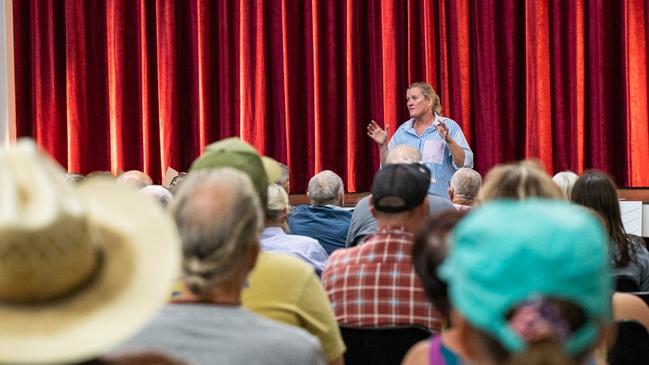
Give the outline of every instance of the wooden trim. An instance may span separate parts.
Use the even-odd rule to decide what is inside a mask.
[[[637,201],[649,202],[649,188],[629,188],[627,189],[618,189],[618,197],[621,199],[619,200]]]

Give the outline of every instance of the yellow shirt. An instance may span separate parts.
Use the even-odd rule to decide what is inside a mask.
[[[255,266],[248,278],[248,287],[243,290],[242,297],[242,305],[253,312],[280,322],[303,328],[319,339],[328,361],[332,361],[342,355],[346,349],[328,297],[312,267],[295,258],[282,254],[261,252]]]

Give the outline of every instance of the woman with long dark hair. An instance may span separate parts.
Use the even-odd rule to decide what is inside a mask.
[[[598,213],[604,220],[609,237],[611,259],[614,265],[616,275],[624,275],[633,277],[642,291],[649,291],[649,252],[640,237],[627,234],[622,223],[620,208],[615,184],[609,176],[601,171],[592,170],[583,173],[573,187],[571,199],[574,202],[592,209]]]

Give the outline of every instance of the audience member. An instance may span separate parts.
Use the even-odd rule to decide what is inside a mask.
[[[312,267],[305,263],[288,255],[260,252],[255,266],[248,278],[249,285],[244,290],[242,296],[243,306],[268,318],[301,328],[318,337],[330,365],[341,365],[345,346],[327,297]],[[280,175],[276,173],[281,169],[272,167],[272,159],[261,157],[253,147],[237,138],[228,138],[211,144],[206,152],[192,164],[192,171],[208,170],[226,166],[235,168],[247,174],[253,182],[261,201],[266,201],[268,182],[277,180]]]
[[[290,173],[289,168],[287,165],[278,162],[281,172],[280,177],[274,182],[276,183],[283,187],[288,194],[290,191]]]
[[[261,246],[262,250],[267,252],[284,253],[294,256],[306,262],[314,267],[317,274],[320,275],[323,269],[328,256],[318,241],[306,236],[287,234],[286,231],[288,228],[287,223],[289,202],[288,195],[281,185],[275,184],[269,184],[268,189],[268,200],[265,212],[265,227],[261,235]]]
[[[430,172],[424,165],[406,164],[393,164],[385,167],[376,174],[372,186],[371,211],[378,223],[376,234],[370,236],[363,245],[333,252],[323,272],[323,284],[331,300],[337,320],[340,324],[351,326],[365,326],[374,327],[419,324],[436,331],[440,329],[440,318],[428,301],[413,268],[411,255],[414,233],[421,228],[428,216],[428,188],[430,181]]]
[[[290,215],[288,222],[290,233],[311,237],[317,240],[329,255],[337,249],[345,247],[345,241],[352,213],[350,210],[340,208],[344,200],[344,187],[342,179],[336,174],[329,170],[325,170],[312,177],[309,182],[307,195],[310,200],[310,205],[297,206]]]
[[[106,171],[98,170],[97,171],[93,171],[87,174],[84,180],[84,181],[87,180],[99,178],[110,179],[115,179],[115,177],[110,171]]]
[[[454,174],[449,183],[448,192],[451,203],[459,210],[470,210],[482,183],[481,175],[476,171],[470,168],[459,168]]]
[[[163,186],[159,185],[150,185],[141,189],[140,192],[153,198],[160,203],[163,208],[170,206],[173,199],[173,196],[169,190]]]
[[[484,182],[478,193],[477,199],[479,203],[500,199],[510,199],[521,200],[531,198],[562,199],[565,200],[563,193],[537,161],[531,160],[524,160],[518,162],[498,165],[492,168],[487,174]]]
[[[579,176],[571,171],[563,171],[556,174],[552,177],[553,182],[559,186],[563,193],[565,198],[569,200],[571,199],[571,195],[572,189]]]
[[[231,167],[243,172],[248,175],[260,197],[262,207],[266,206],[268,184],[279,179],[281,172],[277,162],[270,158],[264,156],[260,156],[255,148],[249,144],[236,137],[231,137],[213,143],[205,147],[204,153],[191,164],[190,172],[202,170],[208,170],[223,167]]]
[[[117,177],[117,182],[124,184],[133,188],[137,190],[140,190],[147,186],[152,185],[152,179],[148,175],[141,171],[137,170],[131,170],[123,173]]]
[[[503,201],[487,203],[471,212],[452,232],[450,253],[439,271],[441,279],[447,281],[452,305],[461,314],[453,325],[458,329],[461,348],[470,364],[583,364],[585,360],[592,357],[592,352],[611,317],[611,281],[606,249],[605,233],[598,219],[587,210],[564,201],[531,199],[523,201]]]
[[[80,184],[85,180],[85,176],[82,175],[77,173],[69,172],[67,173],[66,174],[66,180],[71,183],[74,184]]]
[[[185,172],[179,172],[178,175],[174,176],[170,182],[169,185],[169,191],[173,194],[171,195],[176,195],[176,191],[178,190],[180,184],[186,176],[188,174]]]
[[[248,286],[243,290],[242,299],[242,305],[253,312],[280,322],[305,329],[319,339],[326,357],[330,365],[342,365],[345,346],[327,295],[312,267],[300,260],[284,254],[276,254],[260,252],[256,266],[248,277]]]
[[[31,140],[20,140],[16,146],[0,150],[0,167],[3,177],[0,181],[2,219],[0,249],[0,364],[66,364],[82,362],[100,356],[128,338],[146,324],[166,300],[169,288],[180,264],[179,237],[172,220],[161,209],[148,199],[111,181],[90,181],[73,188],[66,180],[65,171],[48,156],[42,155]]]
[[[435,308],[440,312],[443,323],[442,334],[429,340],[422,341],[411,348],[403,361],[403,365],[440,365],[461,364],[461,347],[457,329],[453,324],[453,317],[457,317],[457,313],[453,310],[448,297],[446,282],[438,278],[437,271],[446,258],[449,248],[447,240],[449,233],[453,228],[465,215],[466,211],[448,210],[431,217],[425,229],[416,237],[412,253],[414,268],[420,278],[427,296]]]
[[[602,172],[593,170],[585,172],[576,182],[572,191],[572,201],[592,209],[598,213],[603,219],[608,233],[610,252],[610,258],[614,265],[614,274],[619,275],[624,275],[633,277],[642,291],[649,291],[649,254],[640,237],[627,234],[622,222],[616,187],[612,179]]]
[[[376,221],[369,208],[371,196],[367,196],[359,200],[353,212],[346,238],[346,247],[352,247],[361,244],[368,235],[373,234],[376,230]],[[399,145],[390,150],[386,159],[386,165],[403,163],[408,164],[412,163],[419,164],[421,161],[421,156],[419,152],[416,148],[406,145]],[[429,213],[433,215],[448,209],[453,209],[453,205],[448,200],[433,194],[428,194]]]
[[[316,339],[302,330],[259,317],[241,308],[240,304],[242,288],[250,271],[254,266],[259,250],[258,240],[263,221],[259,197],[247,175],[232,168],[191,172],[179,192],[172,209],[183,242],[183,292],[177,300],[166,306],[148,326],[125,345],[125,349],[151,348],[165,350],[174,355],[189,359],[199,365],[216,364],[322,364],[320,346]]]

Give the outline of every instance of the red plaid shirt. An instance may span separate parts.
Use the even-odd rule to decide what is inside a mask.
[[[332,304],[338,322],[345,325],[374,327],[416,324],[424,326],[436,331],[440,330],[440,317],[427,300],[419,278],[414,271],[411,258],[413,235],[397,227],[384,227],[358,247],[336,250],[331,254],[322,276],[323,284]]]

